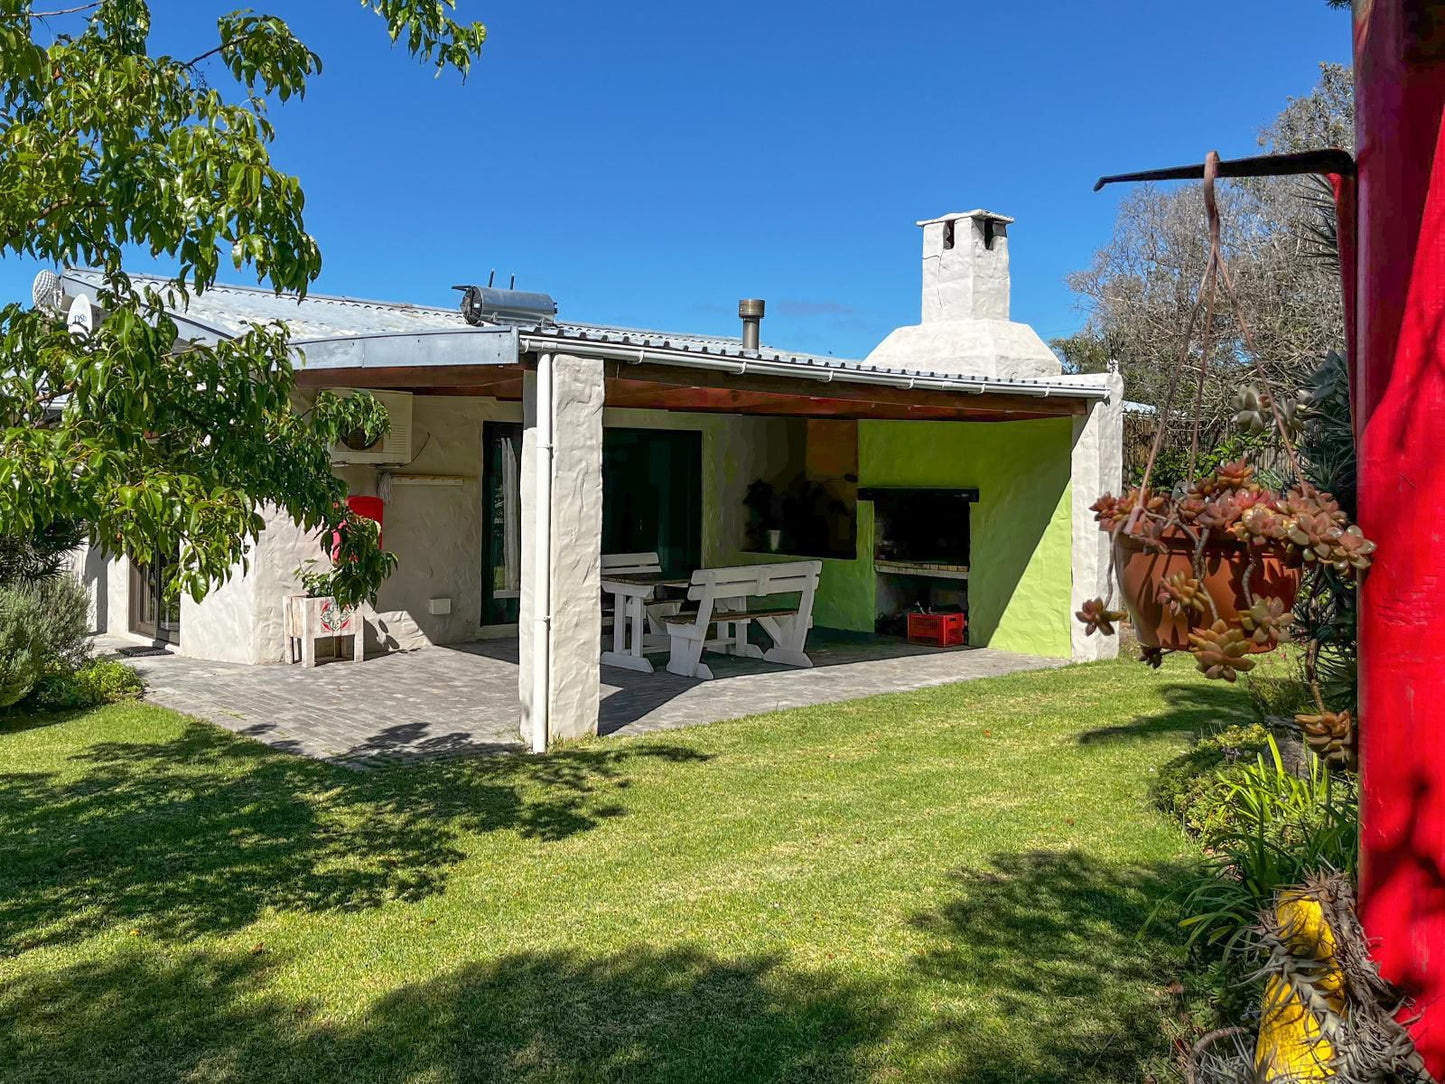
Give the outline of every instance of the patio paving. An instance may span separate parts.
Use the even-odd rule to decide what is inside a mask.
[[[132,659],[147,683],[147,699],[292,752],[359,767],[394,760],[521,750],[517,729],[517,642],[484,641],[370,658],[363,663],[334,662],[308,670],[295,666],[244,666],[169,655]],[[800,670],[726,656],[707,656],[717,677],[708,683],[661,672],[649,675],[604,666],[599,733],[633,735],[707,723],[791,707],[834,702],[872,695],[1059,665],[1063,661],[985,649],[940,649],[893,640],[819,629],[809,636],[813,670]],[[114,649],[122,641],[102,639],[97,648]]]

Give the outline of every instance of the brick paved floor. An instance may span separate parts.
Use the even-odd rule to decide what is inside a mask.
[[[517,728],[516,641],[490,641],[368,658],[364,663],[332,662],[307,671],[299,666],[245,666],[170,656],[133,659],[148,684],[147,699],[296,753],[359,766],[385,761],[521,749]],[[813,670],[801,670],[724,656],[707,656],[717,678],[707,683],[661,672],[649,675],[602,667],[601,734],[638,734],[712,722],[790,707],[817,704],[1056,665],[1061,661],[983,649],[937,649],[871,637],[815,629],[808,642]],[[100,649],[113,648],[122,641],[102,640]]]

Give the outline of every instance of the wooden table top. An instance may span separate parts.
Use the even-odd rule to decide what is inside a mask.
[[[690,578],[683,578],[667,577],[660,573],[620,573],[616,574],[602,573],[601,580],[604,584],[611,583],[642,587],[655,587],[660,586],[681,587],[690,585]]]

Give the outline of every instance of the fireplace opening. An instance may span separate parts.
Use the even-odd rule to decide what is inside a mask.
[[[908,612],[968,612],[967,592],[970,555],[970,515],[972,505],[978,501],[977,489],[881,487],[861,489],[858,498],[874,502],[875,629],[887,635],[905,635]]]

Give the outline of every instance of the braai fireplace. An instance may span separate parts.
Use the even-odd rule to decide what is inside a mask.
[[[970,556],[970,510],[979,497],[978,489],[879,487],[860,489],[858,499],[873,501],[875,522],[873,559],[876,587],[876,627],[879,632],[901,634],[906,627],[907,613],[918,608],[931,612],[967,612],[967,586]]]

